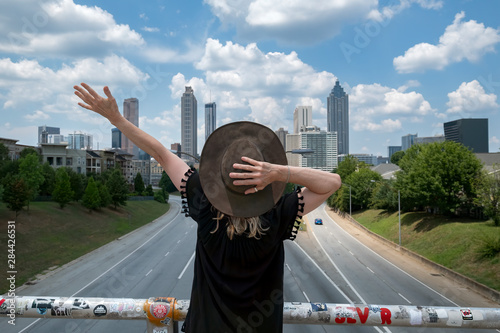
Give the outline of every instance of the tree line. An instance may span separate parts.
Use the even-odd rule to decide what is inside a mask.
[[[139,195],[154,196],[155,200],[164,203],[168,200],[167,188],[171,180],[165,178],[166,174],[162,175],[161,190],[154,193],[151,185],[145,186],[142,176],[139,172],[134,179],[133,189],[127,182],[119,168],[107,170],[99,174],[80,174],[68,167],[60,167],[55,169],[46,162],[42,163],[41,155],[33,148],[26,148],[21,151],[19,160],[9,160],[8,149],[4,144],[0,143],[0,200],[6,203],[7,207],[18,214],[25,206],[29,212],[29,203],[42,197],[57,202],[62,209],[71,202],[78,202],[91,211],[110,206],[116,207],[125,205],[129,195]]]
[[[489,173],[483,170],[482,163],[471,151],[461,144],[450,141],[416,145],[403,152],[398,152],[391,161],[400,167],[393,178],[389,180],[384,179],[368,165],[351,156],[342,161],[334,171],[340,175],[344,185],[328,199],[328,205],[333,208],[345,212],[371,208],[376,209],[385,209],[389,211],[397,211],[400,205],[402,211],[425,211],[445,215],[451,215],[485,217],[491,218],[496,226],[500,226],[500,166],[495,166],[493,171]]]

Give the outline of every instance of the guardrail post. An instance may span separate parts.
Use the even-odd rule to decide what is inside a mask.
[[[154,298],[152,297],[144,302],[144,310],[146,314],[148,319],[147,324],[147,333],[178,333],[178,323],[174,320],[174,316],[176,301],[176,299],[171,297],[158,297]]]

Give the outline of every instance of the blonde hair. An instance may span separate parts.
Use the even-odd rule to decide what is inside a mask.
[[[227,235],[231,241],[235,235],[239,236],[245,234],[249,238],[253,238],[260,239],[260,236],[265,234],[265,232],[270,228],[264,228],[261,223],[260,217],[251,217],[245,218],[241,217],[227,216]],[[219,223],[226,215],[219,211],[217,213],[217,217],[212,218],[217,221],[217,227],[210,233],[215,233],[219,227]]]

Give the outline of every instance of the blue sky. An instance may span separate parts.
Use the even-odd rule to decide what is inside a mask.
[[[214,100],[217,104],[217,126],[240,120],[257,121],[276,130],[280,127],[293,131],[293,111],[297,105],[313,105],[313,124],[326,131],[326,99],[337,78],[350,97],[350,152],[387,156],[387,145],[401,145],[401,136],[411,133],[423,137],[443,134],[443,122],[463,118],[489,118],[489,152],[500,152],[500,56],[500,2],[496,0],[395,0],[385,1],[369,0],[331,1],[317,0],[181,0],[123,1],[59,0],[0,1],[0,137],[16,139],[22,144],[37,145],[37,127],[43,125],[60,127],[63,134],[81,131],[94,135],[94,149],[111,146],[111,126],[101,118],[77,106],[72,85],[87,82],[102,92],[102,86],[108,85],[122,108],[123,98],[138,97],[140,108],[140,127],[169,147],[171,143],[180,142],[180,98],[186,85],[192,86],[198,101],[198,148],[201,152],[204,141],[204,104]]]

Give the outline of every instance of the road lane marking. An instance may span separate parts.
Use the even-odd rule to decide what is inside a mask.
[[[302,292],[306,299],[309,304],[310,302],[310,300],[307,295],[303,290]]]
[[[313,230],[311,231],[317,242],[329,260],[340,275],[355,294],[359,299],[360,302],[366,304],[366,302],[363,298],[357,291],[351,283],[347,278],[342,272],[332,259],[317,237]],[[348,301],[352,303],[354,302],[350,301]],[[306,222],[308,221],[306,218]]]
[[[179,212],[174,216],[173,217],[171,221],[169,222],[159,230],[147,240],[133,251],[130,253],[125,257],[111,267],[96,278],[83,287],[72,295],[69,297],[73,297],[77,294],[82,291],[103,276],[120,264],[129,257],[149,242],[167,227],[173,222],[176,217],[180,215],[180,209]],[[42,318],[39,318],[19,332],[20,333],[24,332],[26,330],[32,326],[40,320]],[[190,226],[193,227],[193,225]]]
[[[152,269],[144,276],[148,276],[153,270]]]
[[[171,252],[167,252],[165,255],[165,258],[169,253]]]
[[[398,291],[398,295],[405,300],[410,304],[412,304],[409,300],[400,293]]]
[[[414,277],[410,274],[397,266],[364,244],[342,228],[333,219],[326,211],[326,205],[324,205],[323,208],[329,219],[338,226],[338,228],[357,242],[357,243],[361,245],[384,261],[388,263],[395,268],[406,275],[427,288],[437,294],[441,296],[441,297],[457,307],[461,306],[454,302],[453,301],[437,291],[432,288],[421,281]],[[314,231],[313,234],[314,236]]]
[[[354,304],[354,303],[333,281],[321,268],[309,255],[302,247],[295,242],[291,242],[294,244],[301,250],[304,254],[316,267],[324,276],[337,290],[347,301],[349,303]]]
[[[375,274],[375,272],[371,269],[369,268],[371,267],[366,266],[366,267],[371,273]]]
[[[194,258],[195,257],[195,253],[194,251],[191,257],[186,265],[182,271],[178,278],[180,280],[187,269],[191,262]]]

